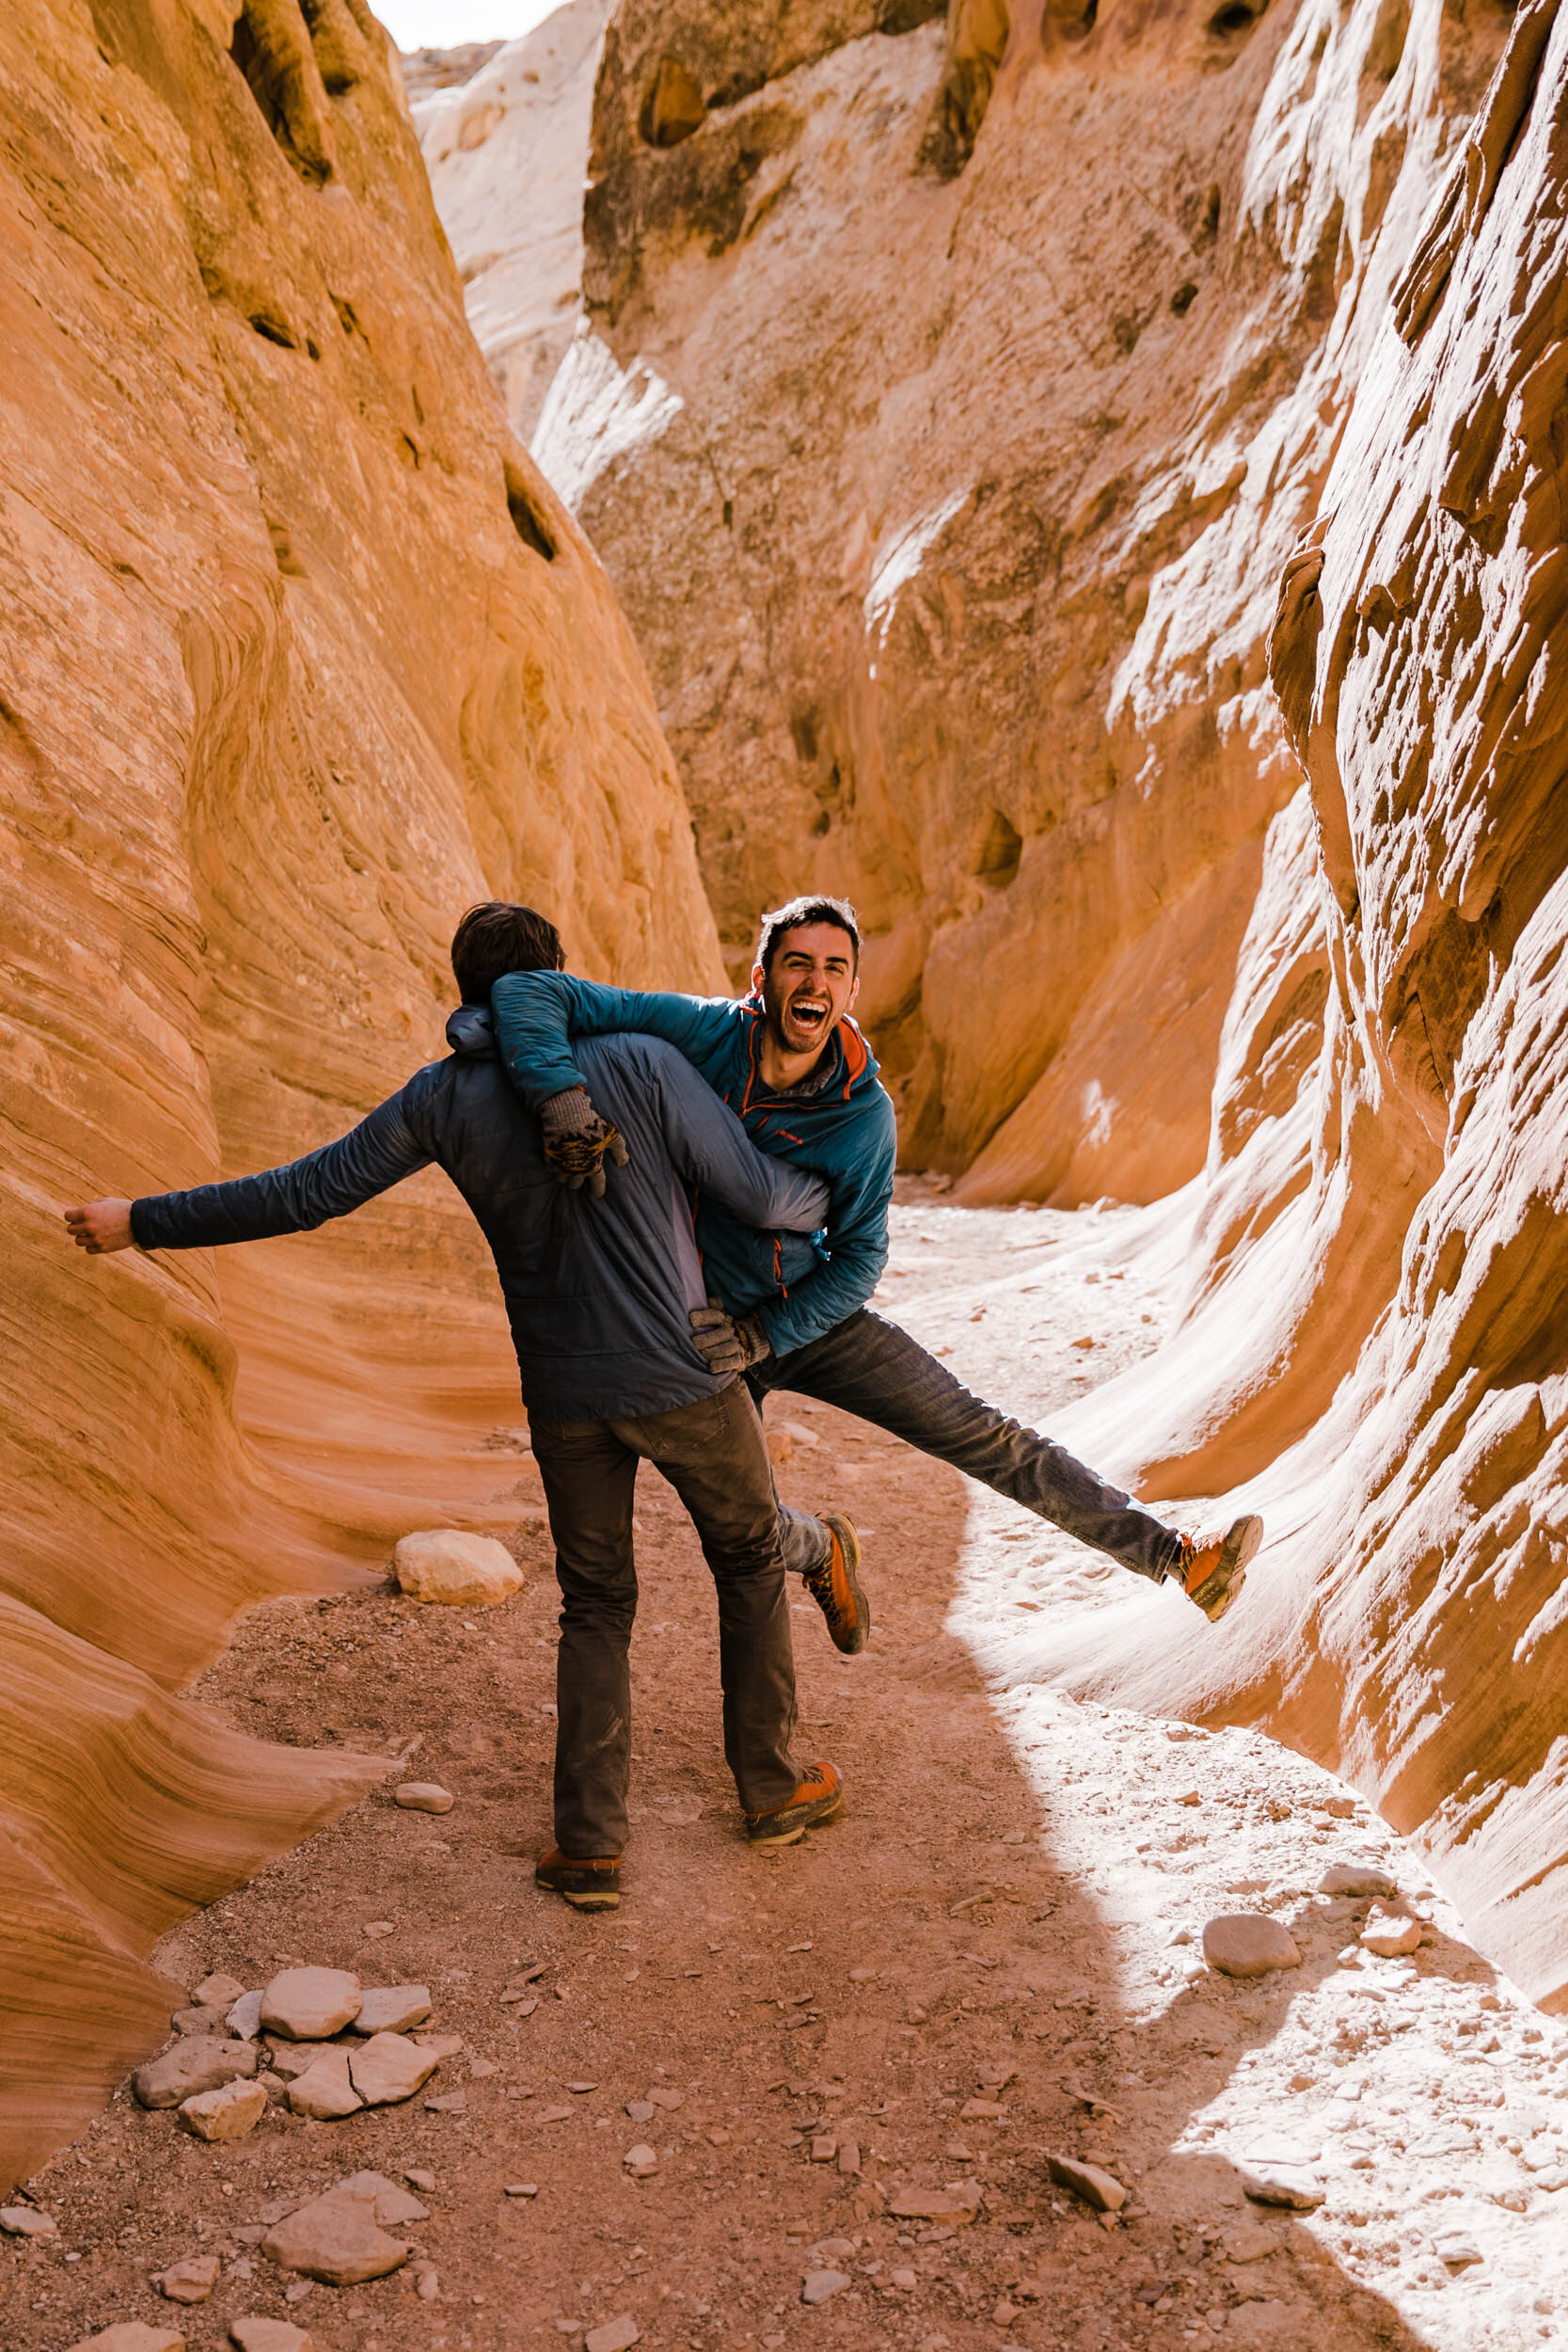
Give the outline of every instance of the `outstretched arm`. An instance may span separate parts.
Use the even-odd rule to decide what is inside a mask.
[[[135,1244],[144,1249],[205,1247],[246,1241],[309,1229],[348,1213],[430,1163],[431,1155],[407,1125],[402,1092],[387,1101],[347,1135],[295,1162],[257,1175],[126,1202],[108,1200],[65,1215],[74,1238],[93,1255]]]
[[[752,1143],[738,1119],[686,1062],[672,1057],[659,1063],[661,1119],[673,1163],[682,1176],[709,1194],[741,1222],[764,1231],[816,1232],[830,1215],[830,1190],[823,1179],[811,1171],[765,1155]]]
[[[538,1111],[548,1099],[585,1084],[568,1048],[570,1037],[632,1032],[658,1036],[700,1068],[705,1051],[719,1042],[736,1015],[732,999],[692,997],[673,993],[630,991],[603,986],[559,972],[543,971],[502,976],[492,988],[492,1015],[503,1065],[529,1106]]]

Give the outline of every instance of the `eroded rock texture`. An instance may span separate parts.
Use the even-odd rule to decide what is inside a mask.
[[[1316,504],[1377,310],[1508,30],[1501,9],[1394,6],[1042,6],[688,5],[688,0],[624,0],[609,24],[594,106],[585,283],[589,319],[546,403],[534,450],[588,526],[639,633],[689,791],[705,876],[734,970],[744,964],[758,908],[805,882],[851,891],[872,927],[863,1007],[902,1090],[906,1156],[968,1171],[969,1198],[1154,1199],[1203,1166],[1217,1052],[1270,825],[1296,783],[1264,667],[1278,570]]]
[[[5,1127],[0,1465],[8,1504],[0,1572],[0,1967],[5,2031],[0,2179],[24,2171],[156,2037],[169,1999],[143,1961],[158,1933],[380,1775],[359,1758],[264,1749],[171,1695],[215,1650],[235,1610],[266,1592],[343,1580],[411,1525],[514,1523],[505,1463],[472,1436],[519,1414],[491,1278],[462,1212],[430,1177],[337,1231],[234,1257],[81,1259],[58,1223],[65,1203],[268,1164],[337,1133],[439,1046],[449,928],[476,897],[515,893],[556,909],[584,969],[707,981],[719,969],[682,801],[633,645],[580,535],[509,435],[473,342],[383,37],[361,0],[26,0],[0,14],[0,345]]]

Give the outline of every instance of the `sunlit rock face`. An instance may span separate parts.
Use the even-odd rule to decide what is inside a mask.
[[[494,1282],[465,1214],[433,1175],[335,1231],[244,1253],[86,1261],[66,1243],[61,1207],[108,1191],[134,1195],[276,1162],[338,1133],[440,1047],[451,926],[475,898],[516,895],[555,912],[581,969],[705,985],[721,973],[679,788],[632,642],[581,536],[512,437],[476,349],[382,34],[359,1],[26,0],[0,14],[0,199],[5,214],[0,452],[5,1108],[0,1452],[8,1520],[0,1570],[0,1975],[6,1987],[0,2178],[24,2172],[155,2039],[170,2002],[143,1962],[156,1935],[365,1785],[360,1762],[261,1747],[171,1695],[217,1648],[236,1609],[269,1592],[350,1579],[411,1526],[515,1524],[507,1464],[473,1436],[519,1414]]]
[[[906,1158],[967,1170],[967,1198],[1155,1199],[1203,1167],[1220,1041],[1272,823],[1297,784],[1264,662],[1279,568],[1316,504],[1377,315],[1508,30],[1503,11],[1394,6],[1013,8],[853,5],[700,8],[684,0],[624,0],[609,23],[595,96],[585,227],[587,323],[550,390],[533,448],[593,536],[637,630],[681,765],[732,972],[745,967],[759,908],[805,884],[849,891],[870,927],[862,1008],[901,1092]]]
[[[1277,1534],[1213,1644],[1175,1654],[1148,1623],[1101,1623],[1062,1667],[1147,1700],[1258,1720],[1343,1768],[1429,1851],[1484,1949],[1545,2006],[1568,2010],[1568,1325],[1561,1303],[1568,1276],[1568,832],[1560,790],[1568,732],[1568,552],[1564,552],[1563,397],[1568,321],[1568,23],[1546,5],[1520,12],[1498,74],[1396,281],[1370,310],[1358,386],[1340,419],[1312,525],[1282,573],[1271,655],[1273,679],[1307,781],[1272,827],[1224,1036],[1187,1316],[1169,1346],[1064,1422],[1062,1434],[1162,1493],[1213,1493],[1245,1481]]]

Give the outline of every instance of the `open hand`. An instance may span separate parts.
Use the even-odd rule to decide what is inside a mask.
[[[107,1198],[62,1213],[74,1243],[89,1254],[109,1254],[135,1245],[131,1221],[132,1201],[128,1199]]]

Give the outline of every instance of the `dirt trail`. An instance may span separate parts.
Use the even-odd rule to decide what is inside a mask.
[[[838,1760],[852,1790],[847,1818],[778,1858],[744,1849],[720,1753],[712,1593],[679,1506],[653,1475],[639,1491],[643,1593],[636,1646],[635,1835],[621,1913],[585,1921],[532,1889],[530,1862],[546,1834],[554,1594],[530,1458],[497,1432],[498,1488],[520,1478],[527,1590],[497,1612],[424,1611],[384,1591],[256,1612],[199,1694],[231,1722],[288,1740],[419,1747],[409,1769],[453,1790],[454,1811],[436,1820],[376,1798],[166,1941],[163,1964],[186,1988],[214,1966],[255,1986],[290,1959],[353,1967],[367,1984],[429,1983],[438,2028],[465,2045],[409,2106],[309,2123],[276,2106],[247,2140],[202,2147],[121,2094],[94,2128],[30,2185],[59,2239],[0,2242],[0,2343],[20,2352],[58,2352],[117,2318],[175,2324],[204,2352],[245,2312],[292,2317],[324,2352],[496,2352],[534,2341],[568,2343],[626,2312],[650,2348],[1081,2347],[1268,2344],[1293,2352],[1427,2344],[1449,2352],[1568,2343],[1568,2080],[1563,2034],[1492,1978],[1395,1841],[1331,1778],[1246,1733],[1205,1734],[1085,1706],[1022,1681],[987,1696],[972,1649],[1063,1573],[1092,1586],[1101,1572],[963,1480],[832,1412],[783,1396],[770,1406],[787,1493],[848,1507],[863,1529],[877,1629],[862,1659],[839,1660],[809,1603],[796,1616],[805,1750]],[[1166,1306],[1117,1265],[1116,1220],[957,1211],[906,1184],[885,1302],[999,1394],[1058,1399],[1154,1343]],[[360,2168],[433,2174],[429,2218],[409,2231],[424,2271],[284,2301],[285,2280],[254,2246],[262,2222]],[[1434,1940],[1410,1963],[1338,1967],[1364,1906],[1314,1896],[1327,1863],[1380,1856],[1431,1914]],[[1224,1909],[1266,1909],[1296,1926],[1305,1964],[1249,1987],[1209,1975],[1183,1936]],[[1316,2214],[1271,2213],[1246,2201],[1237,2166],[1290,2143],[1327,2188]],[[1099,2160],[1132,2191],[1123,2214],[1101,2221],[1047,2178],[1043,2151]],[[897,2222],[884,2208],[903,2188],[983,2190],[973,2225]],[[150,2275],[207,2251],[223,2263],[213,2298],[184,2313],[162,2299]],[[530,2013],[498,1997],[524,1965],[541,1965]],[[825,2268],[849,2282],[807,2308],[802,2274]],[[622,2159],[638,2141],[657,2146],[657,2172],[633,2181]],[[652,2090],[680,2095],[638,2123],[625,2110]],[[1170,1595],[1176,1640],[1204,1635]],[[1456,2233],[1474,2240],[1475,2263],[1445,2262]],[[461,2088],[461,2112],[425,2107]]]

